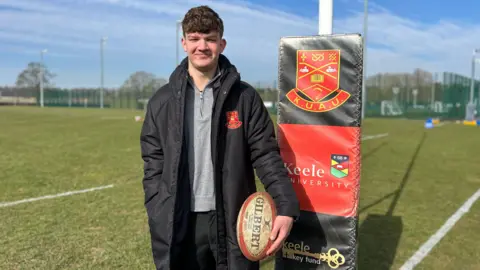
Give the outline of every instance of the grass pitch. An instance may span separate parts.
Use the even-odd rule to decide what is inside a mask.
[[[24,199],[113,184],[112,188],[74,195],[31,202],[0,208],[0,269],[153,269],[147,223],[143,205],[142,172],[139,144],[140,122],[134,122],[134,116],[143,113],[128,110],[0,107],[0,168],[0,204]],[[363,157],[360,202],[359,246],[358,257],[359,269],[397,269],[417,251],[480,186],[479,128],[451,124],[425,131],[422,121],[367,119],[364,124],[364,135],[389,133],[388,137],[364,141],[362,145]],[[480,269],[480,236],[477,232],[480,227],[480,202],[476,203],[419,265],[417,269]],[[261,269],[273,269],[273,262],[266,260]]]

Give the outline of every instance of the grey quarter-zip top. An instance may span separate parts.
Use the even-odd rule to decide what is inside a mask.
[[[187,143],[188,159],[188,171],[191,189],[191,211],[198,212],[210,211],[215,210],[214,170],[211,158],[211,121],[214,102],[213,83],[220,77],[220,73],[217,69],[217,72],[213,79],[208,82],[202,92],[194,83],[189,76],[186,94],[185,115],[185,138]]]

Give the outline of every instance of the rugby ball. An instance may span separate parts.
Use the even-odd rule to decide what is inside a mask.
[[[273,242],[270,239],[270,235],[273,228],[273,223],[276,217],[276,208],[272,197],[266,192],[255,192],[246,199],[241,208],[237,220],[237,240],[240,248],[244,256],[251,261],[258,261],[264,259],[268,250]]]

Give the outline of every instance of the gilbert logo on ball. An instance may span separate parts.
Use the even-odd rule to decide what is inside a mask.
[[[271,196],[266,192],[255,192],[246,199],[240,210],[237,221],[237,239],[241,250],[245,257],[252,261],[258,261],[263,259],[266,257],[266,253],[273,242],[269,239],[271,233],[276,215],[276,211],[275,204]]]

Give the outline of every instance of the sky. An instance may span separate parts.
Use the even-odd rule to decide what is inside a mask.
[[[254,85],[272,85],[277,78],[278,46],[280,38],[284,36],[313,35],[318,34],[318,0],[231,0],[225,1],[175,0],[0,0],[0,85],[14,85],[17,76],[31,61],[40,61],[40,50],[48,49],[44,56],[45,65],[56,75],[54,82],[57,87],[98,87],[100,83],[100,41],[103,35],[108,37],[104,50],[104,83],[107,88],[119,87],[136,71],[150,72],[161,78],[168,78],[175,66],[176,33],[175,24],[192,7],[205,4],[216,10],[224,20],[227,45],[224,54],[238,67],[243,79]],[[467,0],[454,2],[443,0],[370,0],[368,14],[367,51],[366,75],[382,72],[412,72],[416,67],[433,72],[448,71],[470,76],[473,48],[480,48],[480,0]],[[364,5],[363,0],[334,0],[333,33],[363,33]],[[180,48],[181,59],[186,56]]]

